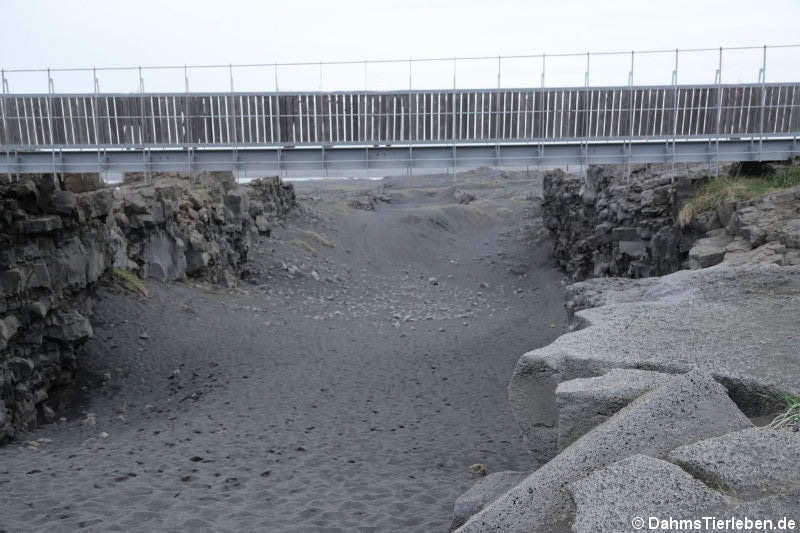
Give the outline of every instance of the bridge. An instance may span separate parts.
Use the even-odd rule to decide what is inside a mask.
[[[586,83],[579,87],[545,87],[543,70],[541,87],[474,89],[454,88],[450,89],[373,91],[366,90],[234,92],[231,66],[231,91],[201,92],[185,90],[180,92],[145,92],[143,81],[138,92],[100,93],[95,69],[95,90],[90,93],[55,93],[49,69],[50,90],[46,93],[11,93],[3,72],[3,94],[0,103],[0,173],[167,171],[227,170],[312,175],[474,168],[482,165],[524,168],[574,164],[659,162],[668,163],[785,159],[800,154],[797,141],[800,130],[800,82],[766,82],[766,46],[758,83],[722,83],[722,50],[714,84],[677,84],[677,50],[671,85],[633,85],[632,71],[627,86],[589,86],[589,53],[586,57]]]

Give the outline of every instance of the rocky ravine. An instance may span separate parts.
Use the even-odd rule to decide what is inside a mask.
[[[595,278],[569,286],[567,307],[573,314],[573,330],[549,345],[521,356],[509,386],[510,404],[539,468],[519,482],[519,473],[498,473],[479,484],[456,503],[454,523],[462,531],[597,531],[620,532],[637,530],[632,519],[723,517],[734,515],[777,520],[800,517],[800,476],[794,458],[800,450],[800,434],[792,427],[778,430],[759,427],[783,407],[782,393],[800,393],[800,320],[800,268],[796,264],[800,188],[784,190],[701,217],[691,228],[681,229],[676,222],[682,191],[690,189],[693,177],[671,183],[651,177],[625,191],[611,169],[593,169],[587,182],[555,172],[545,179],[545,220],[556,238],[555,255],[575,278],[596,274],[613,274],[637,277],[658,272],[669,275],[641,279]],[[713,234],[692,244],[706,230]],[[676,271],[683,263],[697,269]]]
[[[174,176],[160,176],[156,185],[129,185],[75,193],[68,189],[83,190],[84,180],[55,181],[50,174],[0,186],[0,443],[40,420],[52,420],[63,406],[63,394],[74,380],[79,346],[93,334],[91,322],[92,288],[109,269],[158,280],[177,280],[191,275],[231,286],[242,275],[252,233],[269,233],[271,222],[294,205],[294,190],[276,179],[257,180],[248,187],[236,187],[231,175],[199,175],[194,184]]]

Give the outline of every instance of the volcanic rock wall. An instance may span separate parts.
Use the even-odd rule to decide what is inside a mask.
[[[554,239],[554,258],[576,281],[594,276],[619,276],[636,278],[668,274],[681,268],[695,239],[707,229],[702,227],[680,228],[676,221],[680,206],[709,178],[701,172],[678,176],[674,180],[659,173],[657,167],[645,166],[634,169],[630,178],[625,178],[621,168],[610,166],[594,166],[589,168],[586,178],[565,174],[561,169],[547,173],[544,178],[543,218]]]
[[[252,235],[258,233],[269,235],[271,224],[295,205],[294,189],[275,178],[256,180],[246,187],[236,187],[232,180],[211,176],[191,181],[174,176],[156,177],[154,185],[133,185],[74,193],[68,183],[48,175],[31,177],[18,183],[0,185],[0,443],[41,419],[53,418],[60,407],[60,392],[74,381],[78,348],[93,333],[90,321],[92,286],[108,271],[167,281],[191,276],[233,286],[243,274]]]

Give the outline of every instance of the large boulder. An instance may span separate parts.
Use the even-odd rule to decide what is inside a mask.
[[[679,528],[661,527],[661,518],[691,519],[714,515],[726,507],[727,499],[723,494],[712,489],[671,463],[651,457],[637,454],[612,464],[570,484],[570,491],[574,499],[576,510],[572,531],[576,533],[623,533],[644,530],[672,531]]]
[[[676,448],[669,455],[669,460],[709,485],[717,487],[729,494],[744,499],[753,499],[775,493],[800,489],[800,433],[791,431],[751,428]]]
[[[184,277],[186,273],[187,263],[186,259],[185,246],[182,240],[174,237],[165,232],[160,232],[145,240],[143,257],[144,261],[143,276],[163,281],[176,280]]]
[[[748,526],[743,520],[771,520],[777,531],[778,523],[788,518],[795,521],[795,527],[782,528],[786,530],[796,529],[800,506],[800,491],[794,489],[753,500],[743,501],[727,492],[693,477],[678,466],[662,460],[641,455],[636,455],[610,465],[570,485],[570,490],[576,506],[576,513],[572,531],[576,533],[634,533],[641,530],[674,531],[757,531],[774,530],[753,523]],[[731,519],[741,520],[741,523],[721,524],[717,522]]]
[[[55,311],[49,315],[47,320],[46,337],[65,342],[72,342],[85,340],[93,335],[93,330],[88,318],[79,312],[75,311]]]
[[[239,190],[233,190],[224,195],[225,219],[226,224],[241,224],[244,218],[249,215],[248,200],[247,192]]]
[[[474,533],[490,531],[555,533],[569,531],[575,509],[568,485],[607,465],[636,454],[643,454],[662,459],[676,447],[752,426],[748,419],[730,399],[724,387],[707,375],[696,372],[674,377],[663,385],[638,398],[605,422],[582,437],[469,520],[459,531]]]
[[[632,369],[613,369],[602,376],[590,378],[580,378],[562,382],[557,387],[555,392],[558,411],[558,450],[562,450],[583,435],[606,420],[639,396],[663,384],[673,376],[663,373]]]
[[[688,266],[693,269],[704,268],[720,263],[723,259],[727,251],[727,247],[734,238],[729,236],[724,229],[718,229],[710,232],[704,238],[696,240],[689,252],[688,261]]]

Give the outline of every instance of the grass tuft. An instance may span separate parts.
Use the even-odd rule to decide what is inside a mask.
[[[678,216],[678,222],[681,227],[688,226],[698,214],[714,210],[721,205],[727,202],[750,200],[776,190],[800,185],[800,166],[795,165],[778,171],[775,175],[766,178],[732,177],[716,177],[700,188],[693,198],[683,206]]]
[[[775,417],[775,419],[766,427],[773,429],[777,429],[789,424],[800,424],[800,395],[784,394],[783,396],[786,403],[786,409]]]
[[[109,276],[112,281],[126,290],[131,292],[140,294],[144,296],[148,296],[148,291],[141,279],[131,270],[116,268],[111,268],[109,271]]]
[[[310,244],[304,240],[295,238],[289,241],[289,243],[301,248],[312,254],[316,254],[317,250]]]
[[[330,240],[318,233],[314,231],[310,230],[302,230],[299,232],[306,236],[310,239],[324,246],[329,248],[333,248],[334,244]]]
[[[199,186],[194,189],[198,196],[208,203],[213,203],[213,199],[209,191],[205,187]]]

